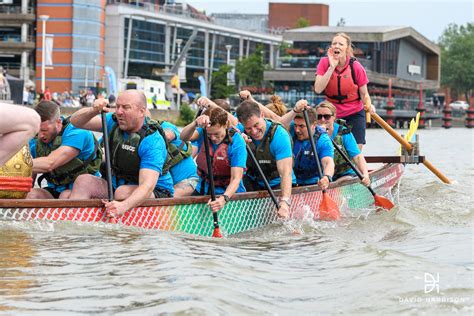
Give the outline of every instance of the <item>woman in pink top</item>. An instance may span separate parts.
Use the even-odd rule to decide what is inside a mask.
[[[344,33],[338,33],[332,40],[331,46],[328,50],[328,56],[321,59],[317,67],[314,89],[317,94],[325,93],[327,100],[334,104],[337,110],[337,117],[345,120],[349,126],[352,126],[352,132],[360,148],[366,143],[365,138],[365,111],[362,99],[371,112],[375,112],[375,108],[371,104],[367,88],[368,79],[364,67],[354,58],[352,46],[350,37]]]

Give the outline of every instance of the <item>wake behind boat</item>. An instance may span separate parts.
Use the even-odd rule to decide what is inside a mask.
[[[212,214],[207,203],[209,196],[159,199],[148,199],[140,206],[127,211],[124,215],[118,218],[115,223],[105,216],[103,203],[99,200],[30,200],[0,199],[0,220],[17,221],[45,221],[100,222],[165,231],[182,232],[197,235],[210,237],[214,231]],[[260,191],[236,194],[232,199],[219,213],[219,223],[222,231],[228,236],[269,225],[278,221],[277,211],[267,191]],[[368,208],[374,208],[374,199],[371,193],[356,178],[339,185],[332,183],[327,192],[344,213],[356,216],[365,214]],[[293,188],[290,218],[297,218],[305,205],[313,212],[315,221],[319,218],[318,208],[322,199],[322,192],[317,185]],[[400,163],[389,163],[370,173],[373,190],[383,196],[389,196],[392,189],[399,181],[404,171],[404,165]],[[278,195],[280,191],[274,191]]]

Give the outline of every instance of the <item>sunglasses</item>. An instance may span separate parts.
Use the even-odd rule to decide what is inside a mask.
[[[325,120],[329,120],[333,115],[329,114],[318,114],[317,117],[318,120],[322,120],[323,117]]]

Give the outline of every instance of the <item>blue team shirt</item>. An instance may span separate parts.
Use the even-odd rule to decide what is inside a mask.
[[[70,122],[66,127],[62,135],[61,142],[61,146],[68,146],[79,150],[79,155],[76,157],[83,161],[87,160],[94,152],[95,147],[94,140],[94,136],[92,132],[87,130],[81,129],[74,126]],[[62,192],[67,189],[72,189],[73,182],[66,185],[60,185],[58,186],[52,183],[48,182],[47,186],[53,189],[58,192]],[[36,153],[36,139],[32,139],[29,143],[31,153],[33,158],[37,158]],[[100,177],[100,173],[96,171],[95,175]],[[47,146],[52,146],[52,143]]]
[[[292,143],[289,135],[286,129],[279,125],[276,130],[273,138],[270,144],[270,152],[277,162],[278,161],[286,158],[293,157],[292,147]],[[282,178],[278,177],[273,179],[267,179],[271,187],[281,184],[281,179]],[[266,130],[262,139],[263,140],[267,134],[271,125],[271,121],[265,119],[266,123]],[[240,123],[236,126],[241,132],[245,132],[244,126]],[[262,141],[254,140],[252,137],[252,141],[257,147]],[[296,184],[296,178],[293,171],[292,174],[292,183]],[[259,179],[258,182],[259,186],[264,187],[264,182]]]
[[[163,175],[162,173],[162,169],[167,157],[166,145],[165,141],[158,131],[143,138],[138,148],[138,155],[140,158],[140,169],[150,169],[159,172],[159,178],[154,188],[160,188],[165,189],[174,194],[173,181],[170,172]],[[113,129],[118,124],[112,118],[112,113],[108,113],[106,116],[107,127],[109,132],[109,138]],[[117,183],[115,176],[113,176],[112,181],[114,189],[121,185],[125,184],[138,185],[138,183],[127,183],[122,179]],[[128,133],[124,132],[124,138],[127,139],[129,135]]]
[[[192,178],[198,178],[197,172],[197,168],[196,164],[191,156],[189,156],[171,168],[170,167],[170,172],[173,180],[173,184],[176,184],[180,182],[185,179]],[[175,139],[171,143],[178,147],[182,142],[180,139],[180,133],[176,126],[168,122],[162,122],[161,125],[163,129],[171,130],[175,135]],[[182,150],[187,151],[187,145],[184,145]]]
[[[360,154],[361,153],[356,141],[352,133],[350,133],[342,135],[342,139],[343,145],[350,159]],[[333,140],[337,136],[340,126],[339,124],[335,123],[334,124],[334,129],[332,134],[331,137]],[[346,175],[355,175],[355,172],[351,169],[353,168],[349,168],[349,170],[339,175],[337,175],[338,177]]]
[[[228,147],[228,156],[230,163],[230,167],[239,167],[244,169],[246,168],[247,154],[245,141],[241,135],[236,132],[232,137],[232,141]],[[200,134],[196,141],[198,148],[198,153],[203,145],[204,138],[202,132],[202,128],[198,127],[196,131]],[[247,192],[243,184],[242,179],[236,192],[236,193]],[[223,194],[227,188],[222,187],[216,186],[215,189],[216,194]],[[201,192],[201,185],[202,181],[201,177],[196,188],[196,192]],[[220,144],[215,144],[209,141],[212,147],[214,152]],[[208,184],[209,183],[205,182],[205,194],[208,194]]]
[[[320,136],[316,144],[316,148],[320,162],[325,157],[334,157],[334,148],[332,143],[327,133],[323,131]],[[296,158],[301,150],[305,151],[310,150],[312,153],[312,148],[309,139],[301,141],[297,140],[294,127],[294,122],[291,122],[290,127],[290,134],[294,141],[293,153],[295,158]],[[314,177],[303,179],[297,178],[297,183],[300,185],[305,185],[314,184],[318,182],[319,178],[317,168],[314,171]],[[323,168],[322,164],[320,168]]]

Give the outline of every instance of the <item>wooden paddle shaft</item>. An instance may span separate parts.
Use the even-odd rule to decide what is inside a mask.
[[[372,118],[391,135],[402,145],[408,150],[406,151],[411,151],[413,147],[410,143],[403,138],[387,123],[377,114],[375,113],[371,113]],[[441,180],[445,183],[449,184],[452,182],[438,170],[426,159],[425,159],[423,163],[425,166]]]
[[[440,179],[445,183],[449,184],[452,182],[445,176],[429,162],[429,161],[425,159],[423,163],[426,167]]]
[[[372,118],[401,144],[402,145],[408,150],[406,151],[411,151],[413,147],[411,144],[402,137],[387,123],[377,114],[375,113],[371,113]]]

